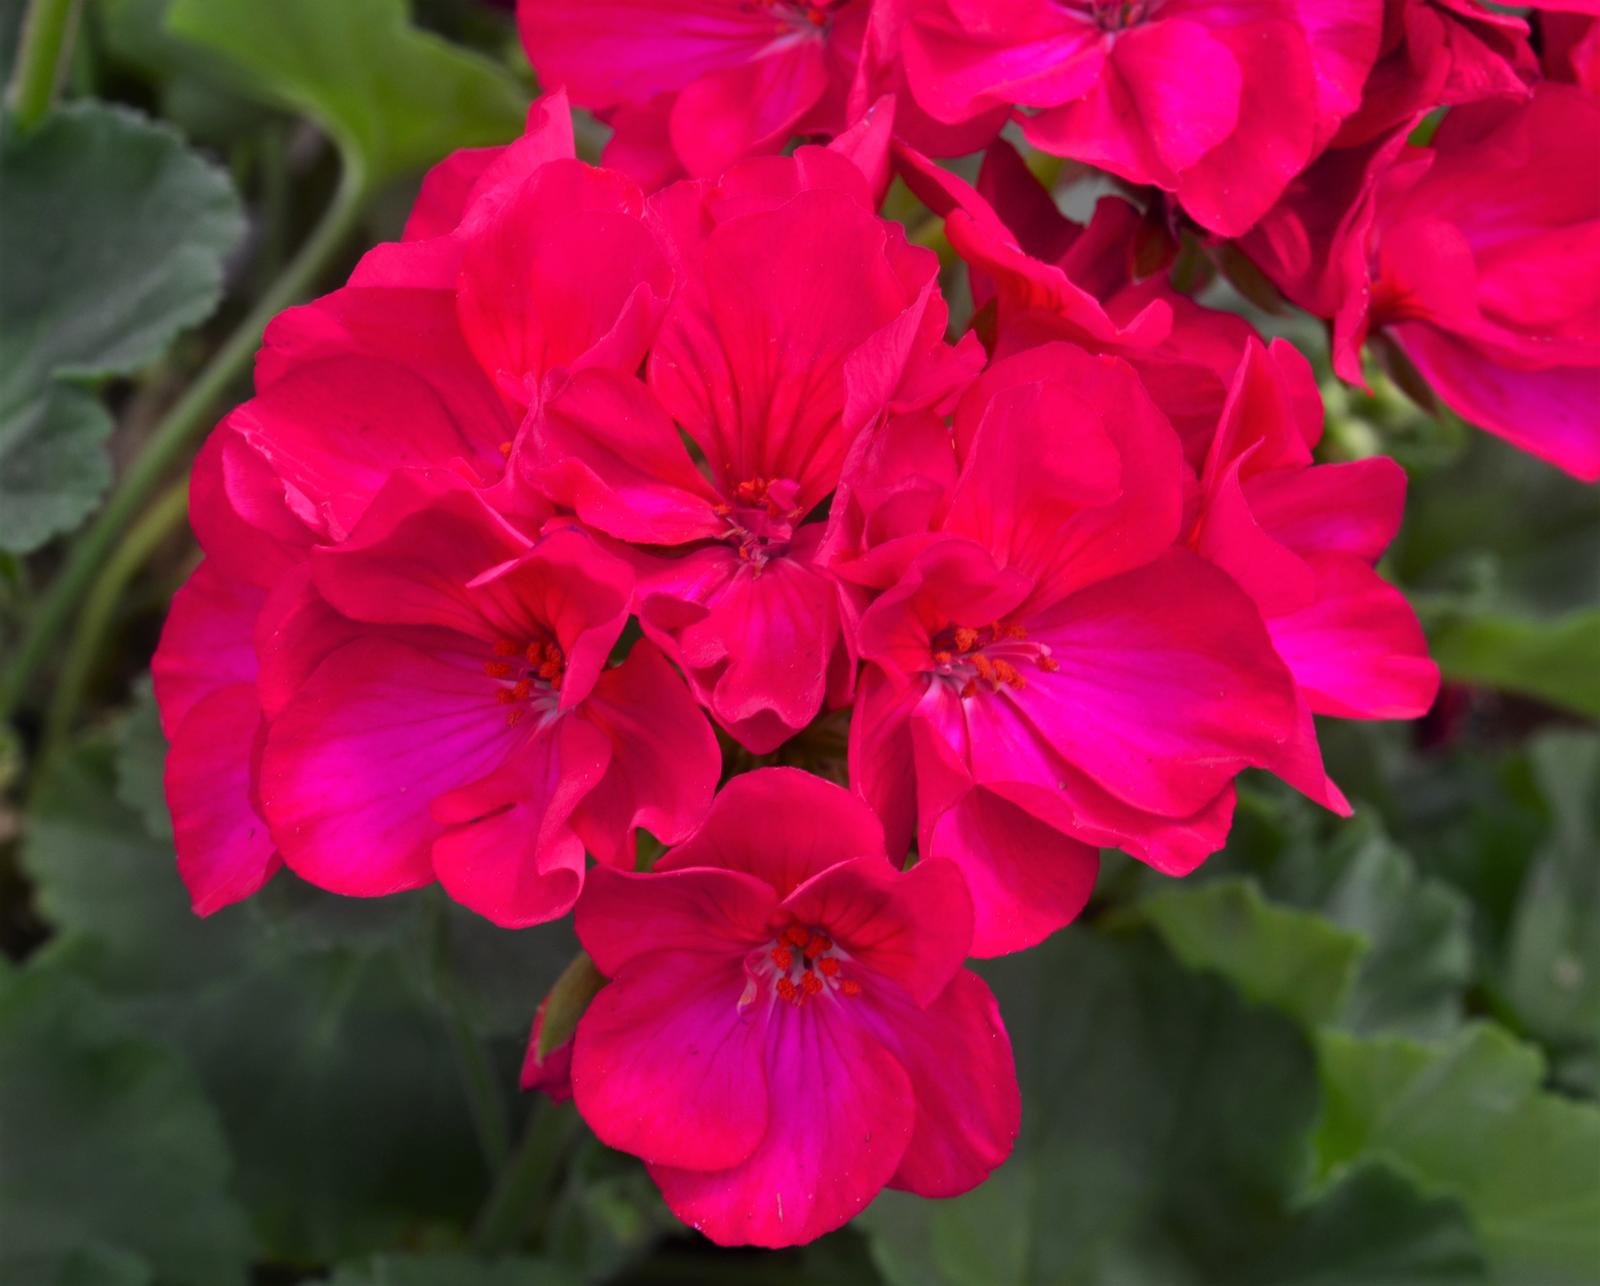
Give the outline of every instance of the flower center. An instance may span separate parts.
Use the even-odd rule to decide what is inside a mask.
[[[745,1009],[768,990],[776,999],[798,1007],[817,999],[860,996],[862,988],[859,982],[843,975],[843,970],[850,957],[825,934],[814,927],[792,922],[764,946],[753,951],[746,960],[747,984],[738,1002],[739,1009]]]
[[[1019,691],[1027,684],[1022,667],[1033,667],[1048,673],[1057,671],[1060,664],[1053,659],[1049,645],[1029,640],[1025,629],[1021,625],[996,623],[978,628],[958,626],[941,631],[932,641],[932,672],[958,687],[963,698],[976,696],[980,691],[998,692],[1003,686]]]
[[[789,26],[803,30],[808,27],[822,31],[827,27],[834,12],[843,7],[850,0],[817,0],[809,3],[802,0],[757,0],[762,7],[768,9]]]
[[[1116,32],[1135,26],[1144,21],[1154,7],[1154,0],[1055,0],[1058,6],[1107,32]]]
[[[791,480],[754,477],[737,484],[727,495],[727,500],[716,507],[716,512],[729,521],[721,539],[736,548],[740,561],[749,564],[757,575],[769,560],[787,553],[795,525],[804,514],[797,504],[799,484]]]
[[[565,668],[565,655],[554,641],[530,642],[522,646],[510,639],[500,639],[493,645],[494,659],[484,663],[484,673],[498,684],[496,700],[507,707],[507,725],[516,725],[531,708],[547,718],[557,709]]]

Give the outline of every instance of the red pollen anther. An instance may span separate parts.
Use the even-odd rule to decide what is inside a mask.
[[[804,954],[808,960],[820,955],[830,949],[832,945],[831,940],[820,934],[813,934],[804,947]]]
[[[806,995],[813,996],[822,990],[824,984],[817,974],[808,972],[803,976],[801,987]]]
[[[1003,659],[997,659],[993,664],[995,677],[1002,683],[1016,690],[1022,689],[1025,685],[1025,679],[1010,662]]]
[[[510,690],[516,700],[526,700],[531,693],[532,685],[530,679],[522,678]]]
[[[833,977],[839,973],[840,966],[837,957],[826,957],[816,962],[816,969],[826,976]]]
[[[786,978],[782,978],[777,981],[775,989],[779,997],[785,1001],[792,1003],[797,1003],[800,996],[800,992],[793,982]]]
[[[756,477],[740,483],[734,488],[735,499],[743,506],[752,507],[764,501],[768,490],[768,479]]]
[[[1021,641],[1027,639],[1027,630],[1019,624],[1014,623],[1004,627],[1003,636],[1004,638]]]
[[[948,651],[942,650],[934,652],[933,657],[936,664],[941,665],[947,665],[952,663],[954,659],[953,654]]]
[[[787,971],[793,966],[793,954],[789,949],[780,947],[772,950],[770,954],[772,961],[780,970]]]
[[[810,934],[808,930],[798,924],[794,924],[787,929],[783,936],[789,942],[798,947],[804,947],[810,938]]]
[[[996,667],[985,654],[977,653],[971,657],[971,662],[980,679],[992,683],[996,682]]]
[[[1061,668],[1058,662],[1049,656],[1041,656],[1038,660],[1037,664],[1040,669],[1046,672],[1051,673],[1057,672]]]
[[[979,637],[978,631],[967,627],[960,627],[955,630],[955,640],[958,650],[964,653],[972,651],[977,645]]]
[[[861,995],[861,988],[860,984],[853,980],[847,979],[841,982],[839,988],[840,992],[846,996],[853,997]]]
[[[503,456],[509,458],[513,448],[513,443],[510,441],[505,441],[498,444],[498,451]]]

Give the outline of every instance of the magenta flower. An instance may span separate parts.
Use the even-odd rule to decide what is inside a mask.
[[[1059,338],[1092,352],[1121,356],[1137,370],[1145,387],[1179,432],[1192,465],[1200,464],[1252,328],[1242,317],[1202,306],[1167,283],[1172,247],[1169,235],[1120,197],[1101,198],[1087,227],[1067,219],[1012,146],[1001,139],[986,150],[976,189],[903,147],[899,152],[902,175],[922,200],[943,217],[951,246],[967,264],[973,296],[992,356],[998,359]]]
[[[543,85],[564,88],[576,105],[600,111],[617,130],[604,162],[653,188],[684,175],[713,177],[743,156],[778,151],[793,134],[842,131],[871,0],[520,0],[519,17],[524,45]]]
[[[1173,193],[1198,223],[1225,235],[1238,235],[1258,219],[1334,134],[1339,122],[1359,104],[1362,83],[1376,56],[1382,23],[1381,0],[1331,6],[1300,0],[1269,0],[1247,5],[1188,0],[916,0],[905,34],[904,61],[911,92],[926,112],[942,122],[962,122],[1002,104],[1034,109],[1022,119],[1028,140],[1040,148]]]
[[[636,826],[675,839],[699,821],[721,766],[711,730],[678,678],[649,643],[637,644],[620,667],[605,666],[628,615],[633,576],[588,533],[557,523],[530,537],[492,511],[478,492],[451,474],[395,474],[346,543],[312,551],[309,577],[264,638],[263,702],[273,713],[261,757],[259,795],[285,861],[301,876],[335,892],[375,896],[439,880],[453,897],[499,923],[518,926],[550,919],[570,908],[582,885],[585,847],[603,861],[631,863]]]
[[[604,1143],[641,1156],[673,1212],[720,1244],[795,1245],[841,1226],[887,1185],[929,1196],[953,1196],[981,1182],[1011,1152],[1021,1109],[1009,1041],[988,986],[962,967],[973,923],[970,902],[954,867],[933,861],[901,874],[885,858],[882,830],[869,810],[839,787],[793,769],[766,769],[735,778],[718,796],[702,828],[643,875],[596,869],[576,910],[576,931],[601,972],[610,978],[578,1024],[570,1074],[577,1108]]]
[[[861,652],[870,664],[859,686],[850,741],[851,781],[886,821],[892,849],[916,832],[923,857],[953,859],[967,878],[976,909],[974,954],[996,955],[1034,944],[1077,915],[1093,887],[1099,845],[1120,846],[1169,873],[1183,874],[1222,844],[1232,812],[1234,776],[1247,765],[1269,766],[1280,757],[1295,725],[1295,689],[1254,604],[1231,578],[1178,546],[1188,474],[1178,438],[1125,363],[1055,343],[995,364],[960,402],[953,426],[959,472],[946,500],[929,505],[934,531],[891,539],[842,571],[886,589],[861,619]],[[922,454],[936,456],[947,439],[931,430]]]
[[[1199,512],[1188,543],[1229,573],[1255,600],[1279,655],[1295,680],[1299,707],[1295,738],[1273,769],[1316,801],[1347,815],[1350,807],[1323,769],[1311,715],[1364,719],[1416,718],[1427,711],[1438,691],[1439,676],[1414,613],[1400,592],[1380,578],[1372,567],[1400,527],[1406,481],[1402,468],[1384,456],[1340,464],[1314,465],[1311,453],[1322,432],[1322,403],[1308,362],[1281,339],[1267,348],[1253,340],[1242,360],[1202,473]]]
[[[1471,422],[1589,482],[1600,477],[1600,279],[1592,269],[1600,259],[1600,189],[1593,160],[1600,151],[1600,103],[1577,88],[1544,81],[1526,104],[1491,102],[1451,110],[1428,147],[1409,147],[1399,132],[1368,147],[1330,152],[1245,242],[1247,250],[1293,301],[1334,322],[1334,366],[1345,379],[1361,383],[1360,348],[1369,335],[1418,373],[1439,398]]]
[[[902,229],[874,216],[863,175],[849,162],[823,149],[805,148],[794,158],[755,159],[712,186],[688,183],[660,194],[655,212],[672,230],[682,283],[649,359],[647,383],[616,371],[578,372],[531,422],[516,458],[520,478],[597,530],[670,556],[640,561],[639,615],[643,629],[684,669],[701,701],[746,747],[763,754],[805,726],[824,705],[848,702],[853,671],[837,584],[817,559],[826,527],[807,520],[834,489],[855,437],[889,410],[945,400],[981,359],[974,343],[953,350],[943,341],[946,313],[936,288],[937,261],[931,252],[906,245]],[[679,429],[704,456],[698,466]]]

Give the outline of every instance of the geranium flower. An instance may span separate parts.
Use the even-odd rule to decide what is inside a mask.
[[[1524,100],[1531,91],[1523,78],[1537,71],[1525,21],[1512,14],[1490,9],[1474,0],[1386,0],[1381,51],[1363,90],[1360,109],[1344,121],[1332,145],[1343,148],[1363,144],[1438,107],[1469,103],[1500,96]]]
[[[1120,846],[1169,873],[1183,874],[1222,844],[1231,817],[1234,777],[1244,766],[1270,766],[1283,753],[1296,719],[1294,687],[1251,600],[1231,578],[1179,546],[1188,473],[1177,436],[1126,364],[1057,343],[999,362],[981,377],[958,406],[953,431],[959,473],[945,503],[932,506],[933,530],[888,541],[841,571],[886,589],[861,618],[860,646],[867,662],[851,724],[850,780],[886,821],[892,848],[916,833],[923,856],[956,861],[966,876],[977,909],[973,953],[995,955],[1034,944],[1076,915],[1093,889],[1099,845]]]
[[[1372,567],[1397,532],[1403,510],[1406,481],[1403,469],[1386,457],[1315,466],[1311,453],[1322,433],[1322,403],[1308,361],[1281,339],[1267,348],[1253,340],[1242,359],[1202,473],[1200,506],[1188,543],[1230,574],[1255,600],[1278,652],[1295,679],[1299,706],[1295,741],[1274,767],[1280,775],[1318,802],[1347,815],[1350,807],[1324,771],[1311,715],[1366,719],[1414,718],[1426,713],[1438,691],[1439,676],[1414,613],[1400,592],[1380,578]]]
[[[577,372],[531,421],[515,458],[521,479],[598,530],[640,546],[681,548],[681,555],[640,562],[639,615],[644,631],[681,665],[703,703],[747,748],[763,754],[809,723],[830,696],[836,705],[848,700],[852,670],[834,578],[817,561],[825,527],[809,519],[835,488],[853,440],[887,411],[934,403],[948,396],[982,359],[974,344],[952,350],[943,341],[946,313],[936,287],[936,256],[906,243],[902,229],[874,216],[864,177],[849,161],[821,149],[805,147],[797,157],[751,161],[713,185],[687,184],[660,194],[655,213],[672,231],[681,284],[649,360],[648,383],[613,371]]]
[[[1227,394],[1228,384],[1253,329],[1239,316],[1204,307],[1167,283],[1170,239],[1126,201],[1114,196],[1099,200],[1087,227],[1065,217],[1013,147],[1001,140],[986,151],[976,188],[904,147],[899,149],[900,173],[925,204],[944,217],[950,245],[967,263],[978,318],[993,357],[1001,358],[1060,338],[1092,352],[1122,356],[1139,372],[1143,385],[1179,431],[1192,464],[1199,465]]]
[[[1239,235],[1267,210],[1358,104],[1364,78],[1376,55],[1382,20],[1380,0],[1331,7],[1300,0],[1269,0],[1245,6],[1197,0],[916,0],[905,33],[904,59],[910,91],[930,116],[959,123],[1003,103],[1034,109],[1022,122],[1029,141],[1043,149],[1173,193],[1198,222],[1223,235]]]
[[[955,867],[927,861],[902,874],[885,857],[883,832],[870,811],[844,789],[796,770],[779,768],[738,776],[720,792],[702,828],[643,875],[596,869],[574,914],[579,937],[608,982],[579,1021],[570,1075],[577,1108],[604,1143],[642,1157],[673,1212],[719,1244],[798,1245],[844,1224],[887,1185],[929,1196],[953,1196],[981,1182],[1011,1152],[1021,1107],[1009,1042],[988,986],[961,966],[971,936],[971,905]]]
[[[1364,149],[1335,150],[1301,179],[1282,204],[1244,242],[1246,249],[1294,302],[1334,322],[1334,367],[1346,380],[1361,383],[1361,345],[1371,334],[1381,354],[1397,354],[1407,387],[1425,385],[1469,421],[1589,482],[1600,478],[1600,298],[1600,183],[1596,183],[1594,157],[1600,153],[1600,103],[1577,88],[1544,81],[1526,104],[1490,102],[1450,110],[1428,147],[1409,147],[1399,132]]]
[[[530,537],[493,512],[478,491],[452,474],[395,474],[345,543],[313,550],[300,602],[285,605],[261,647],[273,673],[261,676],[264,703],[273,713],[261,757],[259,796],[285,861],[305,879],[336,892],[375,896],[439,880],[453,897],[501,924],[522,925],[556,917],[572,905],[582,884],[585,847],[603,861],[631,863],[635,827],[675,839],[696,823],[706,807],[721,765],[711,730],[673,670],[649,643],[637,643],[621,666],[605,666],[628,616],[633,576],[588,533],[558,524]]]
[[[617,131],[604,156],[605,163],[654,188],[683,175],[714,177],[736,160],[756,152],[777,152],[794,133],[842,131],[871,0],[520,0],[519,19],[524,45],[543,85],[564,88],[577,105],[599,111]]]

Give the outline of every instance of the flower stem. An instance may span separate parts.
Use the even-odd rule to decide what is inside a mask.
[[[538,1094],[518,1143],[506,1164],[500,1169],[491,1192],[475,1222],[472,1233],[472,1247],[481,1254],[503,1253],[518,1248],[526,1238],[537,1239],[545,1206],[554,1187],[559,1164],[575,1131],[578,1119],[570,1103],[557,1104]]]
[[[278,312],[303,297],[311,289],[361,217],[369,192],[363,168],[346,156],[338,191],[314,231],[287,267],[225,341],[186,392],[158,424],[110,498],[87,529],[73,543],[62,566],[28,622],[11,661],[0,674],[0,722],[10,716],[34,672],[43,663],[93,581],[101,573],[124,531],[135,519],[148,498],[209,423],[218,403],[246,370],[268,323]]]
[[[61,83],[83,0],[33,0],[24,20],[20,43],[8,93],[7,106],[18,128],[27,129],[35,124],[49,111]]]
[[[110,627],[127,584],[161,544],[183,521],[187,512],[188,482],[186,477],[174,482],[139,518],[113,552],[90,588],[54,685],[37,762],[43,764],[52,759],[71,732],[104,639]]]

